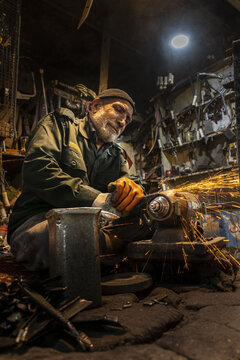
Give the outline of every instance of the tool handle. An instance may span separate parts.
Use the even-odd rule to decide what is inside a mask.
[[[45,86],[44,81],[44,76],[43,78],[44,71],[43,69],[39,69],[41,79],[43,94],[45,108],[46,116],[48,113],[48,108],[46,94]]]

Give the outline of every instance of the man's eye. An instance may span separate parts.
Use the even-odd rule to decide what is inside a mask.
[[[126,109],[122,107],[117,105],[113,105],[113,107],[115,110],[116,111],[121,114],[125,114],[125,113],[127,114]],[[132,117],[131,117],[127,115],[126,117],[126,122],[127,124],[131,122],[132,121]]]
[[[114,108],[117,112],[122,113],[123,113],[124,109],[122,107],[118,106],[115,105]]]
[[[129,116],[127,116],[127,119],[126,120],[128,125],[131,121],[133,119]]]

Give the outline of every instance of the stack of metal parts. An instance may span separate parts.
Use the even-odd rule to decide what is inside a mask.
[[[79,296],[67,301],[63,295],[66,289],[59,286],[59,279],[55,278],[42,281],[18,280],[14,281],[9,287],[4,282],[0,282],[0,307],[1,311],[0,322],[0,349],[5,349],[11,347],[20,348],[26,345],[32,345],[36,344],[44,346],[53,346],[62,348],[64,343],[65,351],[94,351],[93,344],[86,334],[80,330],[81,322],[93,324],[93,328],[98,323],[113,327],[121,327],[117,319],[112,319],[106,316],[101,318],[88,318],[88,316],[79,317],[79,313],[93,303],[84,299]]]

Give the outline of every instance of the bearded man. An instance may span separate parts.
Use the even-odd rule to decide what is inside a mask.
[[[22,263],[30,270],[40,270],[49,268],[49,254],[48,223],[46,219],[46,213],[53,208],[60,208],[102,206],[108,196],[108,185],[114,185],[116,192],[113,198],[113,206],[120,211],[131,211],[134,207],[144,196],[142,188],[128,178],[129,174],[129,166],[124,156],[124,152],[118,144],[114,142],[121,134],[131,120],[134,109],[134,103],[131,97],[121,89],[106,89],[92,102],[88,116],[82,119],[76,118],[71,110],[64,108],[60,108],[41,119],[30,138],[28,144],[23,169],[23,187],[21,195],[17,200],[10,218],[8,229],[8,241],[17,261]]]

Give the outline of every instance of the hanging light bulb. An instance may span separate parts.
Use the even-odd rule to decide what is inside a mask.
[[[181,34],[180,34],[176,36],[171,40],[171,45],[175,48],[177,49],[182,48],[188,45],[189,41],[189,37],[185,35]]]

